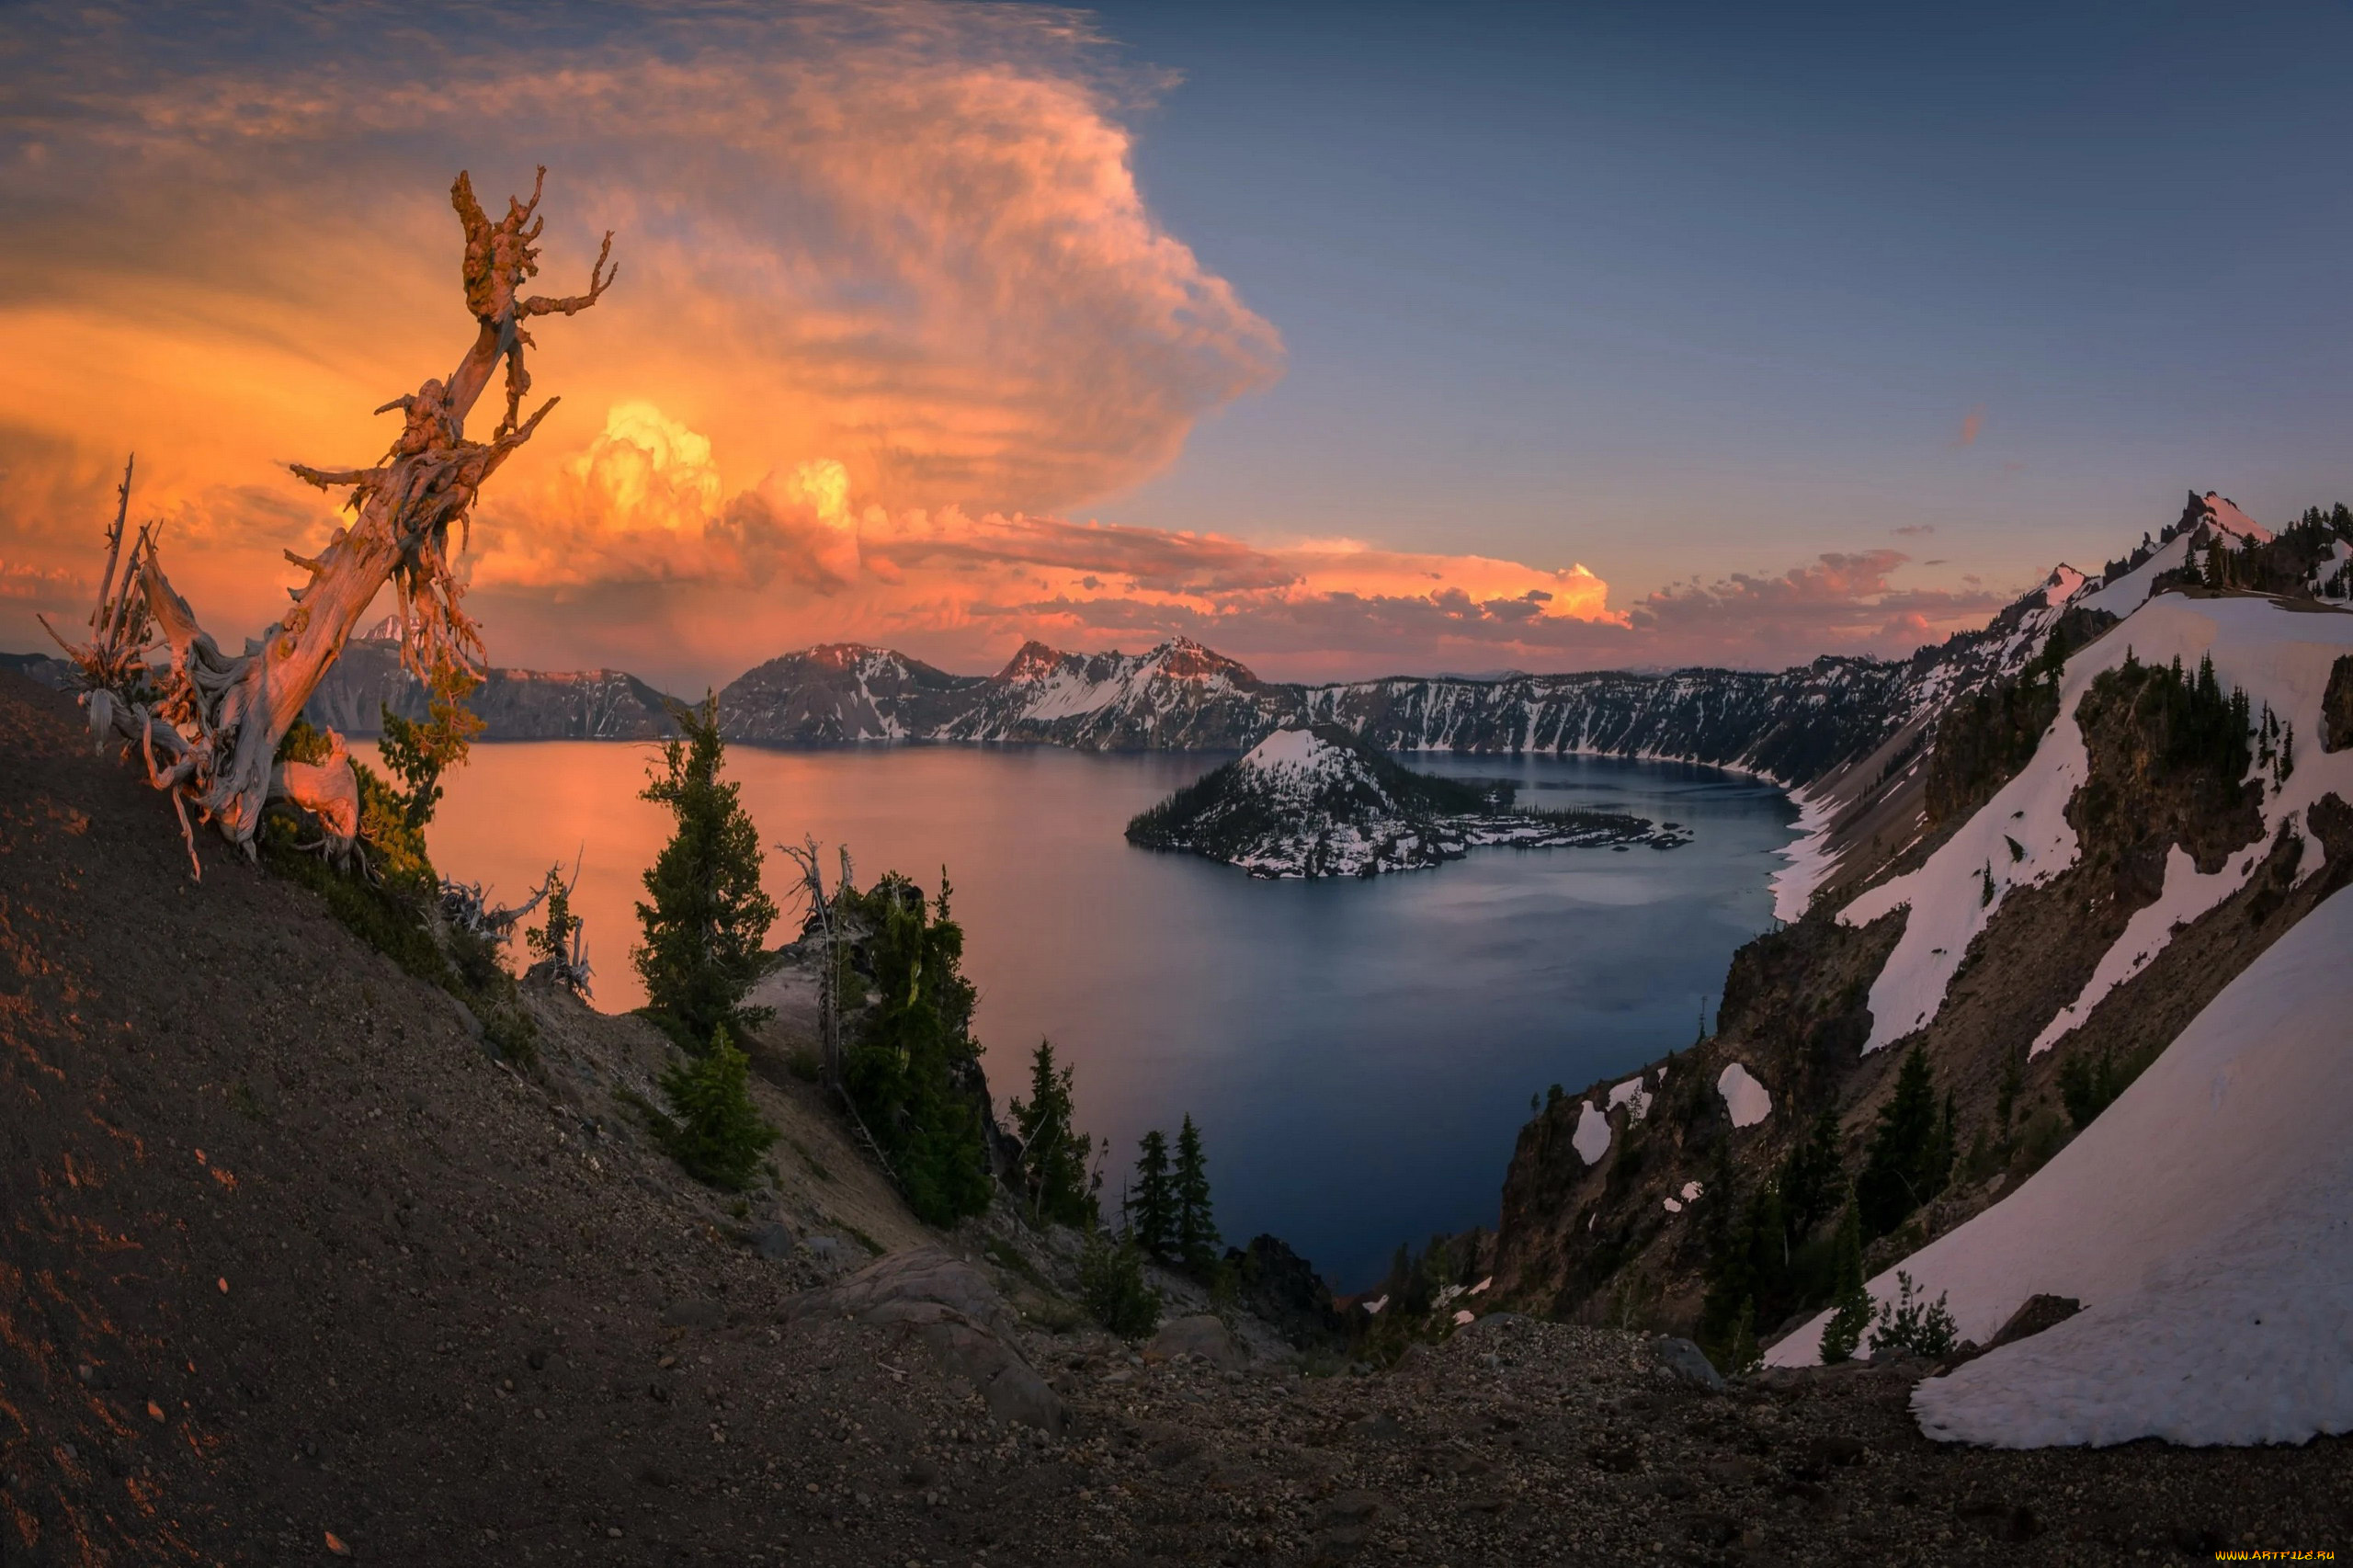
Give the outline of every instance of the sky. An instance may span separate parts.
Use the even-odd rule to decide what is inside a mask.
[[[468,343],[447,187],[460,167],[494,199],[549,165],[544,289],[575,290],[608,228],[621,278],[592,312],[540,324],[534,377],[563,403],[482,497],[463,566],[495,663],[616,667],[688,691],[813,642],[866,641],[963,671],[994,668],[1027,638],[1086,650],[1191,636],[1278,677],[1799,662],[1823,653],[1897,654],[1983,619],[2063,559],[2094,570],[2212,487],[2267,521],[2353,494],[2346,466],[2348,203],[2336,76],[2353,51],[2353,16],[2323,6],[1860,6],[1112,4],[1089,11],[961,4],[54,5],[0,9],[0,648],[43,646],[35,614],[83,615],[123,455],[139,454],[133,517],[162,519],[165,564],[222,642],[260,631],[333,525],[332,504],[283,469],[371,460],[389,428],[368,410],[450,368]]]

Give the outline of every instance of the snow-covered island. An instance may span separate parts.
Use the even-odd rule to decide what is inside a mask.
[[[1689,841],[1688,833],[1628,814],[1515,808],[1515,786],[1508,780],[1455,780],[1411,771],[1336,725],[1278,729],[1240,758],[1208,774],[1131,821],[1125,836],[1139,846],[1195,852],[1267,878],[1360,877],[1433,867],[1483,845],[1529,848],[1650,846],[1665,850]]]

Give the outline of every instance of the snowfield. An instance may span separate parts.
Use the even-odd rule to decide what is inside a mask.
[[[2030,1294],[2075,1297],[2086,1309],[2063,1323],[1919,1384],[1912,1405],[1931,1437],[2009,1448],[2115,1444],[2152,1437],[2187,1445],[2291,1442],[2353,1427],[2353,888],[2336,892],[2233,981],[2108,1110],[2011,1197],[1902,1263],[1929,1295],[1947,1294],[1961,1336],[1984,1343]],[[1824,1313],[1771,1348],[1768,1364],[1804,1365],[1816,1359]],[[1893,1295],[1893,1272],[1870,1282],[1875,1298]]]
[[[2336,658],[2353,652],[2353,614],[2289,609],[2257,596],[2197,598],[2162,595],[2068,660],[2058,719],[2026,767],[1916,869],[1864,892],[1838,914],[1842,923],[1859,926],[1907,904],[1912,911],[1902,937],[1874,983],[1869,1003],[1874,1020],[1866,1052],[1899,1040],[1935,1019],[1963,956],[2014,890],[2043,884],[2074,864],[2081,846],[2063,812],[2089,766],[2075,708],[2097,675],[2122,665],[2129,650],[2144,665],[2165,665],[2177,655],[2188,669],[2211,653],[2222,688],[2244,687],[2256,713],[2266,705],[2294,728],[2296,765],[2283,787],[2267,791],[2263,808],[2265,836],[2215,877],[2199,877],[2184,855],[2171,864],[2157,912],[2131,924],[2078,998],[2053,1019],[2034,1049],[2046,1050],[2169,942],[2174,922],[2193,917],[2238,890],[2283,825],[2306,838],[2299,876],[2309,876],[2324,857],[2303,826],[2303,811],[2328,791],[2353,801],[2353,749],[2330,755],[2319,747],[2321,699]]]

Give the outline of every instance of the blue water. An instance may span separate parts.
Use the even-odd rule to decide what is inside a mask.
[[[1289,1239],[1344,1290],[1373,1283],[1397,1244],[1495,1221],[1503,1176],[1532,1096],[1554,1082],[1574,1089],[1688,1043],[1718,995],[1731,952],[1770,922],[1768,881],[1796,814],[1779,790],[1707,768],[1598,759],[1414,757],[1412,766],[1464,776],[1518,778],[1534,802],[1627,811],[1690,826],[1695,841],[1674,851],[1481,849],[1441,869],[1361,881],[1270,883],[1200,858],[1133,849],[1120,836],[1128,817],[1223,759],[1196,755],[1092,756],[1048,748],[909,746],[817,752],[732,750],[729,766],[765,839],[849,844],[862,881],[894,868],[932,887],[946,864],[981,1001],[976,1027],[999,1099],[1023,1089],[1029,1051],[1044,1037],[1074,1066],[1081,1127],[1111,1140],[1104,1187],[1115,1202],[1140,1133],[1190,1113],[1204,1131],[1220,1226],[1231,1242],[1267,1230]],[[453,782],[430,836],[444,870],[515,892],[585,845],[581,891],[602,1006],[620,1010],[642,1001],[626,960],[640,873],[664,840],[666,819],[636,799],[651,750],[599,742],[482,745]],[[769,888],[790,909],[788,864],[771,854]]]

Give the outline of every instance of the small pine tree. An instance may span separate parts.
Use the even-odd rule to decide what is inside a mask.
[[[1957,1347],[1958,1331],[1944,1292],[1933,1302],[1928,1302],[1907,1273],[1898,1270],[1899,1298],[1882,1305],[1870,1340],[1872,1354],[1906,1355],[1936,1358],[1949,1355]]]
[[[1136,1245],[1152,1257],[1165,1262],[1172,1258],[1176,1241],[1176,1206],[1165,1135],[1156,1129],[1142,1135],[1136,1169],[1137,1178],[1129,1212],[1131,1236]]]
[[[1901,1067],[1894,1094],[1881,1112],[1867,1162],[1855,1187],[1865,1235],[1871,1238],[1890,1233],[1940,1189],[1950,1163],[1950,1148],[1944,1150],[1944,1168],[1932,1171],[1938,1146],[1938,1106],[1925,1050],[1915,1044]]]
[[[1728,1352],[1726,1371],[1733,1375],[1745,1375],[1757,1371],[1763,1363],[1755,1331],[1755,1303],[1745,1300],[1740,1306],[1736,1329]]]
[[[912,1208],[927,1224],[947,1225],[987,1209],[994,1187],[981,1121],[980,1046],[970,1032],[977,992],[961,971],[963,932],[950,914],[949,885],[944,872],[936,903],[909,878],[888,874],[863,894],[846,888],[840,895],[844,922],[870,932],[859,949],[869,964],[874,997],[845,1061],[845,1089],[888,1158]]]
[[[1081,1301],[1098,1324],[1111,1333],[1131,1340],[1154,1332],[1160,1318],[1160,1301],[1142,1278],[1141,1251],[1131,1238],[1113,1239],[1098,1230],[1090,1232],[1078,1263]]]
[[[1835,1364],[1850,1359],[1870,1323],[1873,1309],[1863,1278],[1861,1233],[1859,1205],[1849,1200],[1842,1211],[1836,1242],[1834,1299],[1836,1308],[1822,1334],[1821,1353],[1824,1364]]]
[[[1790,1241],[1802,1241],[1821,1220],[1830,1217],[1846,1187],[1839,1119],[1836,1108],[1824,1107],[1817,1115],[1806,1136],[1792,1147],[1783,1167],[1780,1188]]]
[[[1087,1172],[1093,1138],[1074,1131],[1074,1069],[1057,1066],[1050,1041],[1041,1040],[1033,1059],[1031,1095],[1028,1102],[1016,1099],[1008,1106],[1022,1142],[1021,1165],[1033,1223],[1092,1226],[1097,1218],[1097,1196]]]
[[[1176,1145],[1174,1177],[1177,1258],[1189,1272],[1206,1278],[1217,1261],[1220,1238],[1213,1221],[1210,1186],[1199,1132],[1188,1113],[1183,1119]]]
[[[763,857],[756,827],[738,800],[739,786],[719,779],[724,754],[715,696],[696,707],[672,706],[680,734],[664,744],[662,761],[641,797],[671,811],[676,824],[673,836],[642,880],[652,902],[636,904],[646,939],[631,955],[647,992],[650,1010],[670,1023],[684,1043],[699,1051],[722,1025],[737,1030],[761,1018],[742,1005],[765,960],[763,943],[779,908],[760,887]]]
[[[764,1153],[779,1134],[760,1118],[748,1095],[748,1058],[734,1047],[723,1025],[714,1034],[710,1051],[667,1068],[660,1080],[673,1116],[668,1126],[659,1130],[669,1151],[693,1176],[715,1187],[735,1191],[749,1184]]]

